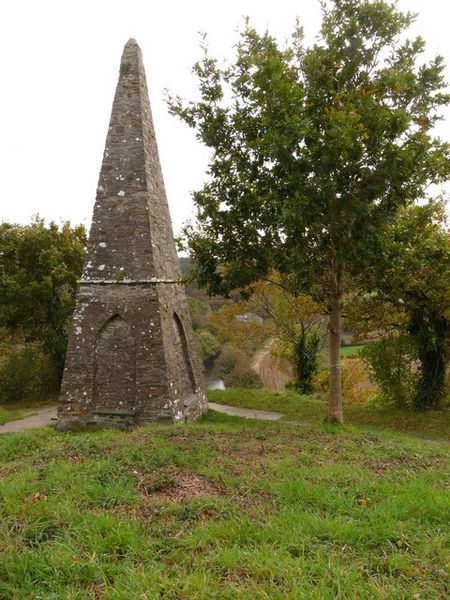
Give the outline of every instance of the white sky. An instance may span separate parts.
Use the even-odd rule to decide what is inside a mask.
[[[98,176],[123,45],[131,37],[136,38],[143,52],[160,155],[175,231],[192,215],[191,191],[199,188],[204,178],[207,154],[188,127],[167,113],[162,90],[166,88],[187,98],[195,95],[195,80],[191,73],[191,66],[200,56],[198,31],[207,31],[213,56],[229,56],[243,16],[249,16],[253,25],[262,30],[267,28],[282,41],[292,32],[296,16],[300,16],[308,41],[313,40],[321,22],[317,0],[230,0],[223,2],[208,0],[173,1],[128,0],[3,0],[0,5],[0,62],[3,85],[0,95],[0,163],[2,172],[0,194],[0,220],[27,223],[36,212],[47,219],[90,225]],[[411,33],[422,35],[427,40],[428,55],[443,54],[450,64],[450,37],[448,31],[450,4],[447,0],[399,0],[399,8],[421,13]],[[450,120],[439,128],[440,137],[450,140]]]

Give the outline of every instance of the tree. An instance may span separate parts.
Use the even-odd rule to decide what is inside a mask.
[[[368,363],[370,378],[377,386],[383,400],[394,404],[397,408],[404,409],[411,408],[418,381],[418,375],[415,365],[417,358],[417,350],[413,338],[401,330],[384,335],[379,341],[373,341],[365,346],[360,354],[364,360]]]
[[[23,226],[1,223],[0,228],[0,327],[4,327],[8,332],[21,335],[26,342],[39,342],[47,355],[51,357],[60,375],[63,369],[67,342],[69,321],[74,309],[77,281],[80,277],[85,254],[86,234],[83,225],[72,228],[69,223],[64,223],[60,229],[54,222],[46,226],[43,220],[37,219],[31,225]]]
[[[385,230],[382,238],[383,254],[373,274],[377,302],[390,302],[407,316],[403,326],[415,342],[419,364],[419,377],[413,405],[417,409],[440,407],[444,396],[446,368],[450,343],[450,236],[445,227],[445,206],[443,202],[433,202],[423,206],[415,206],[401,211],[398,220]]]
[[[440,117],[439,110],[450,103],[450,97],[444,93],[444,63],[442,57],[418,67],[415,62],[424,49],[423,39],[403,40],[403,33],[414,20],[414,15],[397,12],[395,5],[381,0],[334,0],[331,5],[321,2],[323,18],[319,41],[309,49],[304,47],[301,27],[297,26],[290,46],[282,50],[268,32],[260,36],[247,22],[236,48],[234,60],[222,66],[210,56],[204,43],[204,58],[193,67],[199,82],[200,100],[186,103],[179,97],[168,99],[170,111],[196,130],[198,138],[212,150],[205,186],[193,195],[197,208],[196,223],[185,229],[189,248],[195,260],[196,281],[213,293],[224,293],[262,278],[272,269],[294,276],[301,292],[308,293],[328,307],[330,341],[330,385],[328,419],[342,422],[340,345],[342,304],[347,281],[363,285],[366,272],[378,261],[380,231],[395,218],[399,209],[426,195],[427,185],[445,180],[450,172],[449,145],[433,138],[432,127]]]
[[[321,337],[320,333],[323,316],[322,308],[310,296],[293,293],[291,283],[288,278],[282,278],[276,273],[271,272],[269,280],[261,280],[243,290],[243,297],[232,304],[225,305],[210,316],[210,323],[219,339],[246,352],[249,356],[269,342],[274,353],[291,363],[293,368],[295,387],[302,393],[307,394],[313,391],[312,380],[317,370]]]
[[[294,384],[297,390],[304,394],[313,393],[312,380],[318,369],[318,355],[320,348],[321,338],[320,334],[323,317],[323,308],[309,296],[305,295],[292,293],[288,280],[280,278],[277,274],[272,273],[269,281],[260,281],[252,286],[252,294],[243,305],[244,310],[254,311],[264,316],[265,320],[265,329],[275,341],[282,355],[292,363],[294,374]]]
[[[355,296],[346,308],[347,320],[360,338],[376,331],[385,340],[377,348],[368,348],[366,355],[373,362],[372,367],[383,379],[390,378],[392,389],[408,389],[411,385],[395,379],[406,378],[399,370],[397,377],[393,368],[389,375],[387,365],[395,354],[398,359],[404,355],[403,369],[411,371],[410,383],[415,381],[415,392],[408,398],[403,394],[403,405],[413,405],[416,409],[440,407],[444,396],[446,367],[449,361],[450,337],[450,234],[446,227],[445,205],[443,201],[434,201],[421,206],[412,206],[400,211],[396,220],[386,227],[380,237],[380,251],[378,263],[368,275],[366,286],[370,293],[362,293]]]
[[[255,351],[263,346],[269,335],[267,328],[267,324],[256,314],[248,314],[250,309],[246,302],[242,301],[236,301],[236,302],[224,304],[221,308],[211,313],[209,320],[209,324],[216,337],[223,343],[229,343],[246,353],[251,358]]]

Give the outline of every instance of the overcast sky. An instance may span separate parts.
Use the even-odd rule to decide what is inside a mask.
[[[131,37],[136,38],[143,52],[160,155],[175,231],[192,215],[191,191],[198,188],[204,179],[207,153],[184,124],[169,115],[163,99],[164,87],[187,98],[195,95],[195,83],[190,67],[200,57],[198,31],[207,31],[213,54],[221,58],[229,55],[244,15],[260,30],[267,28],[282,41],[291,33],[297,15],[304,26],[308,43],[313,40],[320,25],[320,12],[317,0],[229,0],[222,2],[208,0],[173,1],[126,0],[3,0],[0,6],[0,52],[2,87],[0,98],[0,161],[2,172],[0,198],[0,220],[27,223],[36,212],[47,219],[90,224],[98,176],[123,45]],[[427,56],[442,53],[450,64],[450,37],[448,31],[450,4],[447,0],[399,0],[399,8],[420,12],[412,33],[422,35],[427,41]],[[439,130],[441,137],[450,140],[450,118]]]

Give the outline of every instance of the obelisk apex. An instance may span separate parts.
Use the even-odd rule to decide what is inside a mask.
[[[130,39],[124,48],[99,179],[85,265],[78,293],[66,358],[58,417],[58,429],[107,426],[126,427],[157,421],[170,422],[198,418],[206,408],[201,364],[197,355],[186,296],[180,281],[180,273],[155,136],[141,51],[135,40]]]
[[[130,39],[124,47],[99,180],[88,249],[89,258],[82,278],[89,281],[122,279],[139,281],[152,278],[176,278],[180,276],[171,223],[159,158],[150,106],[141,50],[134,39]]]

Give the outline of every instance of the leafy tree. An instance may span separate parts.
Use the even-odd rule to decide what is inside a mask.
[[[0,228],[0,326],[11,333],[18,334],[27,342],[39,342],[46,353],[53,361],[61,376],[63,367],[67,342],[69,321],[74,309],[77,281],[80,277],[85,253],[86,236],[84,226],[71,227],[69,223],[64,223],[60,229],[54,222],[46,226],[43,220],[36,219],[31,225],[23,226],[1,223]]]
[[[406,316],[402,325],[414,340],[419,361],[419,375],[414,403],[416,409],[440,407],[444,396],[446,368],[450,343],[450,234],[445,228],[445,205],[441,202],[433,202],[423,206],[415,206],[400,212],[398,220],[383,232],[382,243],[384,251],[373,274],[376,296],[372,299],[379,303],[389,302]]]
[[[222,348],[220,353],[214,363],[213,376],[224,380],[226,387],[233,387],[256,388],[261,387],[261,382],[257,373],[253,370],[251,358],[244,350],[238,348],[231,343],[227,343]]]
[[[48,398],[49,394],[56,394],[59,388],[59,374],[51,357],[43,353],[38,343],[29,343],[27,344],[12,344],[2,350],[0,357],[0,403],[13,402],[28,400],[38,400],[44,398]]]
[[[212,358],[217,355],[221,347],[220,343],[217,339],[211,332],[206,329],[200,329],[195,332],[196,341],[197,340],[201,358],[204,362]]]
[[[245,302],[241,301],[223,305],[219,310],[212,312],[209,318],[209,323],[212,330],[216,336],[223,344],[228,343],[241,350],[246,353],[249,357],[259,348],[263,346],[268,337],[267,325],[257,314],[249,314],[249,307]]]
[[[319,41],[310,48],[304,48],[301,27],[296,28],[290,46],[282,50],[268,32],[260,36],[247,22],[237,45],[234,60],[222,66],[205,51],[204,58],[193,67],[199,83],[200,100],[186,103],[181,98],[168,97],[170,111],[196,130],[198,138],[212,150],[207,181],[203,188],[193,195],[198,209],[197,222],[186,230],[190,250],[194,258],[197,281],[212,293],[224,293],[264,277],[272,269],[295,276],[299,289],[326,303],[329,316],[330,350],[330,385],[328,419],[342,421],[340,344],[342,303],[348,280],[363,284],[365,276],[379,258],[379,234],[396,215],[399,209],[426,195],[427,185],[445,180],[450,172],[449,145],[433,138],[432,129],[438,118],[440,108],[449,104],[450,97],[444,93],[444,60],[439,56],[427,64],[415,65],[425,46],[423,39],[405,40],[403,34],[415,16],[398,12],[395,5],[381,0],[335,0],[329,4],[321,2],[323,18]]]
[[[407,400],[404,394],[404,405],[413,405],[416,409],[439,407],[444,397],[446,367],[449,361],[450,337],[450,235],[446,228],[445,204],[440,200],[420,206],[413,206],[400,211],[397,219],[386,228],[380,237],[380,245],[383,249],[377,264],[368,275],[367,286],[372,292],[359,294],[346,305],[347,321],[361,338],[375,331],[386,339],[377,349],[369,350],[367,356],[372,364],[374,358],[379,367],[371,368],[380,384],[385,375],[390,378],[390,386],[403,387],[401,370],[391,369],[389,374],[385,373],[390,356],[405,356],[405,369],[410,368],[412,360],[418,368],[410,380],[415,382],[415,391]]]
[[[243,303],[243,309],[254,311],[264,316],[265,320],[264,325],[266,330],[276,342],[276,349],[293,364],[294,375],[294,385],[302,394],[308,394],[313,392],[312,380],[318,369],[318,357],[321,339],[320,333],[323,316],[323,308],[308,295],[292,293],[289,280],[272,273],[269,281],[259,281],[252,288],[252,293],[247,302]]]
[[[189,297],[189,308],[193,327],[194,331],[203,328],[207,324],[211,313],[211,309],[206,303],[199,299],[194,297]]]
[[[312,382],[314,376],[318,370],[318,355],[320,347],[320,337],[315,333],[308,336],[302,332],[295,347],[295,371],[296,375],[295,386],[300,393],[305,394],[309,394],[314,391]]]
[[[391,333],[385,336],[381,340],[367,344],[361,353],[362,357],[368,362],[371,379],[377,384],[383,398],[397,407],[403,409],[411,406],[418,380],[418,374],[413,367],[416,356],[416,348],[412,337],[401,333]]]
[[[291,281],[287,278],[281,278],[277,273],[270,273],[270,280],[259,281],[244,290],[240,300],[226,304],[217,311],[210,314],[209,323],[216,335],[221,341],[245,352],[249,357],[269,341],[272,352],[292,364],[295,378],[295,387],[302,393],[312,393],[312,379],[317,370],[321,337],[319,336],[323,317],[322,309],[310,296],[294,294],[291,290]]]
[[[447,356],[449,345],[450,321],[433,311],[421,308],[413,311],[410,326],[410,332],[417,342],[420,365],[420,376],[413,406],[417,409],[440,408],[444,399],[446,388],[446,364],[448,364]]]

